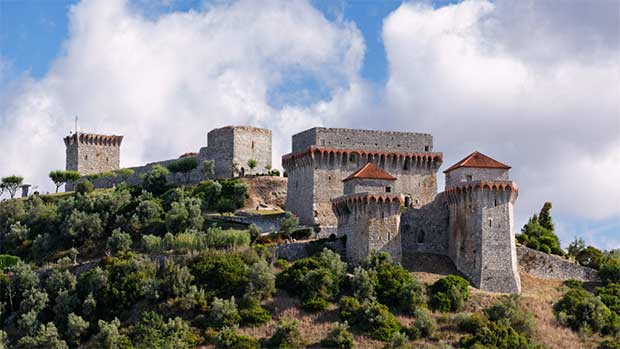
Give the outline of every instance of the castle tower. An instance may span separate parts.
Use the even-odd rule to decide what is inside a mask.
[[[213,160],[215,163],[215,178],[230,178],[243,175],[260,173],[264,172],[267,165],[272,166],[272,130],[249,126],[227,126],[211,130],[208,134],[207,141],[207,147],[201,148],[199,156],[201,160]],[[257,164],[255,169],[251,170],[248,165],[248,160],[256,160]]]
[[[292,153],[283,156],[282,164],[288,175],[288,184],[286,209],[298,216],[302,224],[320,226],[320,236],[328,236],[337,231],[338,220],[332,209],[332,199],[343,195],[345,191],[345,184],[342,180],[369,162],[397,177],[398,181],[394,183],[392,192],[401,193],[411,198],[411,202],[420,206],[433,201],[437,193],[436,173],[442,163],[442,153],[433,152],[433,135],[422,133],[315,127],[292,136]]]
[[[478,152],[474,152],[446,170],[446,188],[445,193],[448,201],[449,219],[448,233],[449,237],[449,255],[457,268],[461,272],[479,289],[487,291],[519,294],[521,289],[517,265],[515,238],[513,233],[514,219],[513,209],[518,193],[518,185],[509,179],[509,171],[510,167]]]
[[[124,136],[110,135],[103,135],[87,133],[75,133],[64,138],[64,142],[66,147],[66,170],[72,170],[80,172],[81,175],[86,175],[116,170],[120,169],[120,147]]]
[[[402,194],[392,193],[397,179],[371,163],[367,163],[351,175],[343,180],[346,194],[332,200],[332,209],[337,219],[337,235],[347,237],[346,247],[347,259],[353,263],[359,262],[372,251],[382,251],[390,253],[395,262],[400,262],[402,254],[400,231],[400,209],[403,202]]]

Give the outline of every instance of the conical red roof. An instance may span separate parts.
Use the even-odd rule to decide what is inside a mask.
[[[480,168],[491,168],[506,169],[510,169],[511,167],[495,160],[477,151],[475,151],[460,161],[450,167],[443,172],[445,173],[461,167]]]
[[[345,181],[357,178],[360,179],[369,179],[390,180],[396,180],[397,178],[389,174],[389,173],[373,164],[374,163],[367,163],[355,172],[342,181]]]

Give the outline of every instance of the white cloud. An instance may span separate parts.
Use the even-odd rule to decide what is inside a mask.
[[[140,9],[121,0],[85,0],[70,10],[70,32],[61,56],[56,59],[47,75],[38,82],[25,77],[6,88],[0,113],[0,146],[6,156],[0,157],[0,172],[12,171],[25,175],[28,182],[51,187],[46,175],[51,169],[64,167],[64,146],[61,139],[73,125],[73,117],[78,114],[82,130],[126,135],[122,150],[122,166],[128,166],[177,156],[186,151],[195,151],[206,144],[206,134],[210,129],[230,124],[250,124],[274,129],[275,165],[279,165],[279,157],[288,147],[292,133],[317,124],[338,123],[351,91],[365,91],[364,83],[357,77],[365,50],[363,39],[354,24],[341,21],[331,22],[305,1],[242,1],[210,5],[203,11],[177,12],[145,17]],[[328,98],[309,106],[285,105],[277,109],[269,105],[267,96],[288,79],[288,74],[313,76],[329,94]]]
[[[445,152],[446,166],[477,149],[513,166],[512,174],[521,187],[517,214],[521,221],[540,207],[544,201],[553,201],[557,214],[596,219],[620,217],[620,185],[616,179],[620,164],[620,66],[618,2],[564,2],[561,6],[545,1],[472,1],[437,9],[422,4],[404,4],[385,20],[383,35],[390,67],[390,77],[385,90],[386,107],[392,126],[431,132],[435,135],[437,149]]]

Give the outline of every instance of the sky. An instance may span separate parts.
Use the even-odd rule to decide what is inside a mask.
[[[121,157],[122,167],[171,158],[204,147],[208,130],[230,124],[248,124],[273,129],[274,167],[280,167],[280,156],[290,151],[290,135],[315,126],[427,132],[434,135],[435,149],[444,153],[443,170],[476,149],[513,167],[510,175],[520,186],[516,209],[516,231],[547,201],[552,201],[556,230],[565,247],[576,235],[603,249],[620,248],[620,17],[620,0],[375,1],[371,0],[267,0],[204,0],[59,0],[37,1],[0,0],[0,176],[17,173],[43,191],[52,189],[48,171],[65,167],[63,138],[72,128],[75,115],[82,131],[125,135]]]

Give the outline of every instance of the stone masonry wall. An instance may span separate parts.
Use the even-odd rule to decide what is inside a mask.
[[[445,178],[446,187],[450,187],[462,185],[469,181],[490,180],[509,180],[509,173],[507,169],[481,168],[474,168],[462,167],[453,170],[447,173]],[[468,176],[471,176],[471,180],[468,180]]]
[[[287,209],[300,217],[301,223],[311,225],[316,224],[321,226],[321,235],[334,233],[336,229],[337,221],[331,209],[331,199],[343,195],[344,191],[344,184],[342,180],[357,170],[367,162],[372,162],[397,178],[392,189],[392,193],[402,193],[411,197],[415,206],[419,207],[433,201],[437,191],[436,173],[441,163],[441,154],[432,153],[426,158],[418,156],[399,156],[396,152],[393,156],[373,156],[366,154],[344,152],[339,154],[330,151],[323,153],[317,150],[290,159],[284,158],[283,164],[288,173],[289,178],[288,187]],[[312,206],[304,203],[310,201]]]
[[[252,127],[243,126],[241,127],[234,127],[233,152],[232,164],[237,165],[240,169],[241,174],[253,174],[265,172],[265,167],[272,164],[272,135],[271,130]],[[253,159],[257,161],[257,165],[255,169],[251,170],[248,165],[249,159]]]
[[[432,152],[433,148],[433,140],[432,135],[423,133],[406,132],[384,131],[318,127],[297,134],[293,136],[293,152],[297,152],[302,151],[311,146],[318,146],[336,148],[344,148],[386,151],[409,152]]]
[[[208,133],[207,142],[207,147],[200,150],[200,154],[201,158],[213,160],[215,161],[215,178],[230,178],[234,177],[232,164],[234,156],[234,132],[232,127],[224,127],[212,130]]]
[[[476,287],[486,291],[513,293],[520,293],[520,281],[517,268],[517,262],[513,230],[513,205],[516,198],[516,191],[508,187],[494,188],[476,188],[452,189],[448,191],[450,219],[449,224],[449,254],[458,270],[468,277]]]
[[[566,280],[573,279],[585,282],[596,282],[600,281],[598,273],[596,270],[579,265],[558,256],[550,255],[543,252],[537,251],[521,245],[516,245],[519,267],[524,271],[536,277],[544,279],[549,279]]]
[[[361,193],[365,192],[370,193],[385,193],[388,186],[392,192],[394,188],[394,180],[388,180],[366,179],[354,178],[344,182],[344,194]]]
[[[77,171],[84,175],[116,170],[120,168],[120,145],[122,140],[122,136],[107,136],[88,134],[80,134],[79,140],[75,140],[75,135],[71,136],[65,138],[66,150],[66,169]],[[111,138],[116,140],[109,140]]]
[[[403,254],[416,253],[428,253],[444,255],[448,255],[448,248],[449,244],[448,235],[449,214],[446,199],[441,192],[433,202],[427,204],[419,208],[410,208],[403,212],[401,216],[401,227],[402,245]]]

